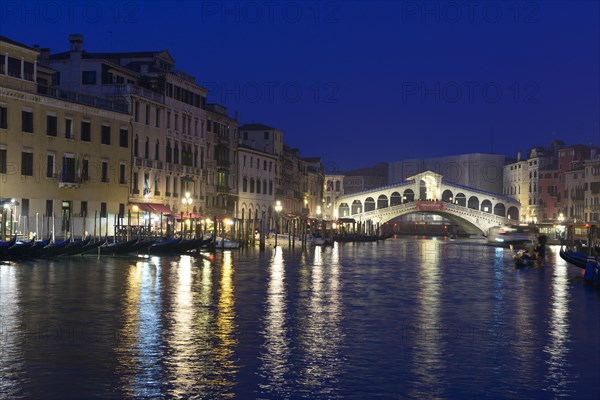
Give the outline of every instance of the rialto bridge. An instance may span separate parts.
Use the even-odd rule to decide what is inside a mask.
[[[429,171],[414,176],[403,182],[362,192],[344,195],[337,198],[334,205],[334,215],[336,219],[342,219],[351,218],[358,222],[369,222],[373,224],[381,224],[403,215],[418,212],[425,212],[441,215],[459,226],[467,233],[480,233],[487,234],[490,227],[511,223],[515,224],[519,222],[520,208],[520,203],[513,198],[491,193],[445,181],[442,175]]]

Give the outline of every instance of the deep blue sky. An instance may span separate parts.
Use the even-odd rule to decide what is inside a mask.
[[[21,42],[49,47],[55,52],[68,49],[68,33],[83,33],[86,51],[131,51],[168,49],[176,61],[176,68],[192,74],[210,90],[209,101],[227,105],[232,113],[238,110],[241,123],[260,122],[282,129],[287,143],[300,148],[303,156],[322,156],[327,166],[345,169],[407,158],[490,151],[509,155],[555,139],[600,145],[600,9],[597,1],[470,2],[256,2],[126,1],[118,3],[100,1],[40,2],[0,1],[0,33]]]

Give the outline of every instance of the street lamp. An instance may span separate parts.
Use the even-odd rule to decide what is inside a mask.
[[[278,200],[277,202],[276,200],[275,211],[277,214],[277,225],[280,225],[280,214],[282,210],[282,206],[280,201]],[[280,227],[276,226],[275,233],[275,247],[277,247],[278,229]]]
[[[193,200],[192,200],[190,192],[186,192],[184,198],[182,198],[182,204],[185,205],[186,209],[186,213],[188,214],[188,219],[189,217],[189,206],[192,204]],[[186,226],[189,227],[189,223],[188,221]],[[182,222],[183,220],[183,215],[182,217]],[[183,226],[183,221],[182,224]]]

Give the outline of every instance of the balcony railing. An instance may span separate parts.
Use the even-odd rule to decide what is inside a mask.
[[[161,94],[148,89],[143,88],[135,85],[129,84],[125,84],[121,85],[106,85],[109,86],[113,86],[112,95],[135,95],[156,101],[162,103],[164,100],[164,95]]]
[[[37,89],[37,93],[44,96],[55,98],[67,101],[91,106],[121,113],[128,113],[128,104],[123,102],[116,101],[67,90],[61,88],[38,85]]]

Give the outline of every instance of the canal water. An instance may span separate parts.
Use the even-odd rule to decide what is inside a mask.
[[[169,258],[79,258],[64,260],[0,264],[0,399],[182,398],[215,399],[323,399],[548,398],[595,398],[600,392],[600,288],[584,284],[580,270],[563,262],[552,247],[545,267],[515,270],[508,250],[490,247],[472,241],[399,238],[377,243],[340,244],[330,248],[256,250]]]

